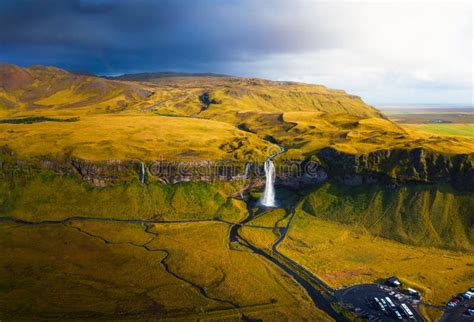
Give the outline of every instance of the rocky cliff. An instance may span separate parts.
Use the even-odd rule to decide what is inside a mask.
[[[276,184],[295,189],[315,185],[328,180],[335,180],[351,186],[365,184],[382,183],[388,185],[414,183],[432,184],[446,182],[462,190],[474,190],[474,179],[473,154],[446,155],[422,149],[404,150],[384,150],[358,155],[344,153],[331,148],[324,148],[307,160],[275,160],[277,177]],[[162,161],[148,161],[143,163],[139,160],[122,160],[92,161],[74,158],[54,159],[40,159],[18,160],[11,156],[6,157],[4,152],[0,162],[1,167],[0,176],[5,178],[12,177],[28,177],[45,170],[61,175],[74,174],[78,175],[86,182],[97,187],[125,184],[143,178],[146,183],[157,181],[168,184],[174,184],[179,182],[200,181],[210,182],[221,181],[250,180],[256,186],[260,186],[265,175],[262,163],[233,161],[198,161],[192,162]]]
[[[327,171],[330,176],[350,185],[357,185],[363,183],[383,182],[390,183],[406,183],[410,182],[427,183],[449,182],[461,189],[474,190],[474,154],[460,154],[452,155],[439,153],[420,148],[409,150],[400,149],[375,151],[365,154],[354,155],[341,152],[331,148],[325,148],[316,153],[316,158],[323,168]]]

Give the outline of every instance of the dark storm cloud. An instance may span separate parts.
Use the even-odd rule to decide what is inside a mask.
[[[472,7],[466,3],[425,3],[324,2],[304,0],[0,0],[0,60],[21,65],[41,64],[57,66],[71,70],[92,72],[98,74],[113,74],[152,71],[210,72],[317,83],[346,90],[363,96],[371,102],[469,102],[473,105],[472,76]]]
[[[2,0],[0,4],[0,59],[22,65],[35,63],[59,65],[66,68],[88,70],[98,73],[113,73],[130,71],[168,69],[197,70],[203,65],[211,67],[215,64],[239,61],[252,61],[263,55],[293,52],[302,52],[336,45],[331,37],[318,36],[308,25],[318,25],[306,11],[282,1],[246,1],[214,0],[195,1],[177,0],[164,1],[76,0]]]

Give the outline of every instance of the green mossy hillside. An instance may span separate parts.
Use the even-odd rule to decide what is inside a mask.
[[[51,172],[44,171],[31,178],[26,179],[22,178],[3,180],[0,184],[0,213],[4,216],[10,216],[30,221],[59,220],[70,217],[91,217],[129,219],[149,219],[164,220],[205,219],[220,218],[231,221],[237,221],[246,215],[246,209],[244,202],[230,199],[229,196],[242,187],[243,182],[183,182],[172,185],[156,182],[146,185],[142,185],[137,181],[124,185],[117,185],[100,188],[92,186],[75,175],[58,175]]]
[[[354,187],[328,182],[318,187],[306,196],[300,204],[302,210],[321,219],[330,220],[361,228],[368,231],[375,236],[379,236],[412,245],[439,247],[460,250],[465,249],[474,250],[474,230],[472,226],[472,209],[474,209],[474,195],[469,192],[460,192],[447,185],[410,185],[398,187],[388,187],[380,185],[363,185]]]

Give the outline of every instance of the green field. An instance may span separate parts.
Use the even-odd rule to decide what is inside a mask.
[[[361,283],[370,283],[380,281],[390,276],[396,275],[408,286],[421,291],[425,301],[439,305],[443,305],[454,295],[465,290],[471,286],[474,275],[474,253],[450,251],[429,247],[415,247],[374,236],[356,227],[319,219],[308,215],[303,212],[298,212],[293,222],[289,233],[283,244],[279,248],[281,252],[304,266],[335,288]],[[440,315],[440,311],[433,311],[430,316],[436,320]]]
[[[7,320],[51,319],[55,320],[78,319],[106,320],[149,319],[179,319],[190,320],[213,319],[240,320],[243,316],[271,321],[284,321],[288,319],[302,319],[308,316],[317,316],[323,321],[328,319],[323,312],[316,310],[301,288],[279,270],[248,252],[231,250],[227,243],[228,225],[221,223],[164,224],[146,226],[137,224],[90,222],[72,222],[68,224],[30,226],[1,223],[0,228],[0,245],[3,250],[0,272],[0,318]]]
[[[388,108],[382,110],[391,120],[399,124],[404,128],[408,130],[414,130],[437,135],[446,136],[474,137],[474,110],[470,108]]]
[[[452,136],[459,136],[474,137],[474,123],[468,123],[466,124],[431,124],[409,125],[404,126],[421,131],[430,133],[434,134]]]

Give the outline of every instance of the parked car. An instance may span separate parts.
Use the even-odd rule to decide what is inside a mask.
[[[456,306],[457,304],[461,302],[460,299],[459,300],[456,296],[455,298],[452,298],[447,304],[447,306],[452,307]]]
[[[463,299],[464,300],[468,300],[472,298],[472,295],[468,294],[468,292],[464,293],[460,295]]]
[[[386,281],[387,284],[391,286],[398,287],[402,286],[400,281],[396,276],[391,276],[393,277],[389,277]]]
[[[469,299],[473,298],[474,296],[474,292],[468,291],[464,293],[465,295],[469,297]]]
[[[407,288],[407,291],[408,295],[409,295],[417,299],[421,299],[421,296],[419,292],[418,291],[411,288]]]
[[[403,311],[406,315],[406,316],[410,318],[414,317],[414,314],[413,313],[408,306],[404,303],[402,303],[401,306]]]
[[[393,311],[395,316],[398,320],[402,320],[403,318],[399,311],[395,310]]]
[[[470,308],[464,313],[467,315],[473,317],[474,315],[474,308]]]

